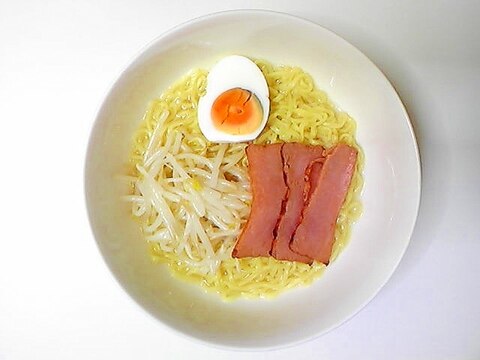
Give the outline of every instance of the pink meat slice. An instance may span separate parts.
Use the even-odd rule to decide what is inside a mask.
[[[318,182],[321,172],[323,164],[325,158],[321,158],[316,160],[310,164],[306,171],[306,178],[307,180],[304,195],[305,204],[307,204],[313,192],[318,184]]]
[[[283,144],[261,145],[251,144],[246,148],[246,152],[249,164],[248,170],[253,198],[251,208],[250,216],[234,248],[232,255],[237,258],[249,257],[270,256],[275,229],[282,210],[282,205],[287,193],[287,188],[284,179],[281,151]]]
[[[304,209],[302,221],[297,228],[293,237],[290,247],[293,251],[302,255],[307,256],[325,264],[328,264],[333,246],[335,226],[338,215],[347,193],[353,174],[357,157],[357,152],[354,148],[344,144],[339,144],[328,154],[322,168],[315,188],[308,203]]]
[[[289,245],[296,228],[300,223],[302,211],[305,204],[305,194],[311,186],[308,186],[309,182],[307,171],[311,166],[312,162],[316,160],[322,159],[324,149],[320,146],[309,146],[298,143],[285,143],[282,149],[285,179],[288,190],[287,195],[287,199],[284,204],[284,211],[279,220],[275,238],[273,242],[272,251],[272,256],[279,260],[284,260],[301,262],[309,264],[313,262],[312,258],[295,253],[290,249]]]

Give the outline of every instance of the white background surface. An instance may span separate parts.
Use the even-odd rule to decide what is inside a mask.
[[[2,191],[0,247],[0,359],[181,359],[185,358],[236,359],[480,359],[480,189],[480,22],[480,1],[244,1],[241,8],[260,8],[288,12],[316,22],[336,32],[359,48],[379,66],[397,89],[409,112],[417,134],[423,165],[423,193],[419,217],[410,247],[391,280],[370,304],[348,323],[316,340],[293,348],[262,353],[232,353],[193,343],[172,333],[139,309],[113,280],[97,249],[88,225],[83,196],[83,162],[90,129],[97,109],[110,85],[137,52],[148,42],[172,26],[210,12],[239,8],[239,1],[223,0],[207,2],[185,1],[17,1],[0,0],[0,149],[2,157],[0,183]]]

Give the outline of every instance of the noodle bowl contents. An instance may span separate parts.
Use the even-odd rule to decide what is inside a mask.
[[[271,297],[289,288],[309,284],[322,273],[329,262],[333,261],[348,242],[352,224],[361,214],[360,194],[362,187],[363,154],[355,139],[355,121],[332,104],[325,93],[316,88],[312,78],[299,67],[275,66],[264,61],[255,61],[268,85],[269,109],[264,107],[261,92],[231,81],[210,99],[212,103],[230,89],[240,89],[224,98],[224,109],[249,97],[248,90],[256,97],[248,112],[255,121],[248,132],[253,143],[226,137],[212,139],[204,135],[200,117],[207,113],[213,124],[215,113],[212,107],[200,111],[200,105],[208,94],[210,76],[205,70],[193,70],[150,103],[142,123],[134,137],[134,147],[131,158],[133,180],[132,193],[124,198],[132,203],[132,214],[138,220],[154,261],[166,263],[173,274],[219,294],[225,299]],[[260,114],[269,118],[265,125],[257,127]],[[231,132],[231,127],[217,127],[223,133]],[[249,122],[238,117],[232,121]]]

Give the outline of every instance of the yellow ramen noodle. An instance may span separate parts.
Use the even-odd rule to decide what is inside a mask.
[[[187,75],[150,103],[143,121],[134,138],[134,147],[131,158],[133,181],[131,194],[125,197],[132,202],[132,214],[139,219],[154,261],[166,263],[175,276],[201,285],[207,290],[217,292],[223,299],[270,297],[295,286],[309,284],[324,271],[325,265],[318,263],[310,265],[267,258],[253,258],[235,259],[231,257],[231,252],[249,214],[251,197],[248,178],[248,165],[244,149],[247,144],[210,144],[199,130],[196,111],[199,98],[205,93],[207,71],[197,70]],[[256,61],[267,81],[270,93],[271,107],[267,126],[254,143],[298,142],[330,148],[341,141],[358,149],[358,159],[355,172],[346,198],[337,221],[334,245],[331,260],[335,259],[348,242],[352,224],[361,214],[360,194],[363,186],[362,171],[364,160],[363,153],[355,140],[356,123],[349,115],[336,109],[324,92],[316,88],[312,78],[299,67],[274,66],[264,61]]]

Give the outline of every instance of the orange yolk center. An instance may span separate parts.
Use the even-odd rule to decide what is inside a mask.
[[[221,93],[214,102],[211,111],[211,115],[215,128],[224,132],[236,135],[240,135],[252,133],[261,125],[263,114],[261,105],[257,97],[250,91],[239,88],[234,88]]]

